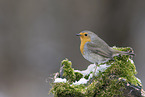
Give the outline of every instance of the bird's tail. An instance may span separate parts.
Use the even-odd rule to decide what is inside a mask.
[[[135,54],[133,50],[132,49],[126,52],[125,51],[121,51],[113,49],[112,48],[113,52],[113,56],[116,56],[120,54],[123,55],[130,55],[132,59],[133,56],[135,56]]]

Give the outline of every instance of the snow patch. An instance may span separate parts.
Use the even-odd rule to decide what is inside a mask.
[[[87,69],[82,71],[78,70],[74,70],[75,72],[79,72],[79,73],[83,74],[83,76],[89,75],[90,73],[89,79],[93,77],[93,73],[95,72],[95,77],[96,76],[97,76],[99,72],[104,72],[107,68],[111,66],[111,65],[104,64],[99,66],[97,66],[96,72],[95,70],[96,66],[95,64],[90,64]]]
[[[82,78],[78,81],[76,81],[72,84],[75,85],[85,84],[89,81],[87,79],[83,78]]]
[[[98,66],[95,72],[96,77],[97,76],[99,72],[100,70],[100,72],[104,72],[107,68],[111,66],[111,65],[104,64],[99,66]]]
[[[91,73],[89,72],[94,72],[94,71],[96,67],[96,65],[94,64],[90,64],[87,69],[82,71],[78,70],[74,70],[74,72],[78,72],[82,74],[84,75],[82,76],[85,76],[89,74]]]
[[[142,83],[140,79],[136,77],[137,80],[141,83]]]
[[[134,61],[133,60],[129,58],[129,60],[133,65],[134,63]]]
[[[56,78],[54,82],[54,83],[58,83],[62,82],[66,83],[66,79],[64,78],[65,79],[60,78]]]

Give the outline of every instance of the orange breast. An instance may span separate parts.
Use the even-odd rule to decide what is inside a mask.
[[[88,38],[81,37],[81,41],[80,50],[83,56],[84,54],[84,45],[87,43],[85,42],[90,42],[91,40],[92,39]]]

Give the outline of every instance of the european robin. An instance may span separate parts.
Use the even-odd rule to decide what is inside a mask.
[[[123,51],[119,51],[111,48],[107,43],[100,38],[94,33],[90,31],[83,31],[78,34],[76,35],[79,36],[80,36],[81,43],[80,46],[80,50],[84,58],[92,63],[98,64],[106,62],[111,59],[113,59],[113,57],[119,55],[119,54],[124,55],[133,55],[135,54],[131,52],[131,53]]]

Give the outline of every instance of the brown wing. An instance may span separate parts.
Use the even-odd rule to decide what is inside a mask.
[[[88,50],[103,57],[108,58],[112,58],[112,53],[109,48],[110,47],[106,46],[102,47],[104,46],[100,47],[95,44],[96,43],[88,42],[87,45]]]

